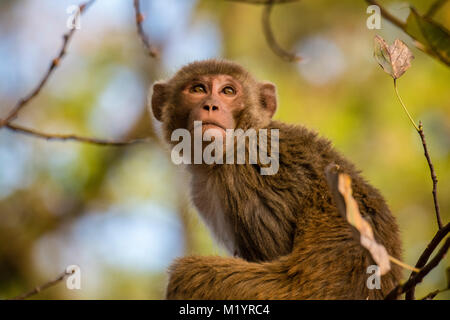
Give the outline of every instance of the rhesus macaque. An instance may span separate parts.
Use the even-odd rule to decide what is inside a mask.
[[[216,237],[234,257],[214,257],[194,256],[177,259],[170,268],[167,299],[381,299],[400,281],[401,269],[393,264],[390,271],[381,277],[380,289],[369,289],[366,282],[372,274],[367,272],[368,267],[375,264],[370,255],[352,235],[351,227],[339,213],[332,199],[323,170],[331,163],[335,163],[352,178],[353,193],[362,214],[372,227],[377,241],[385,246],[390,255],[400,259],[401,249],[397,224],[379,191],[367,183],[353,164],[334,149],[329,141],[303,126],[291,125],[272,120],[277,107],[276,86],[267,82],[258,82],[241,66],[233,62],[218,60],[207,60],[189,64],[177,72],[169,81],[154,83],[151,104],[154,117],[162,122],[165,139],[173,146],[179,141],[171,141],[172,132],[179,128],[194,131],[194,121],[202,121],[202,133],[210,129],[225,135],[226,129],[279,129],[279,167],[275,174],[261,175],[259,163],[229,164],[199,164],[186,165],[192,176],[191,189],[192,199],[201,216]]]

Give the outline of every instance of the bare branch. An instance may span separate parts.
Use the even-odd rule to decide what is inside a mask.
[[[289,52],[284,49],[280,46],[276,40],[270,25],[270,15],[274,4],[279,4],[296,2],[300,0],[227,0],[225,1],[262,5],[266,6],[263,11],[262,16],[262,20],[263,32],[267,43],[270,49],[277,55],[283,59],[289,62],[298,62],[302,60],[302,58],[294,53]]]
[[[125,140],[125,141],[101,139],[96,138],[84,137],[71,134],[51,134],[38,131],[11,123],[12,120],[17,116],[21,109],[25,107],[30,101],[38,95],[54,71],[59,65],[61,60],[66,54],[67,47],[77,28],[73,28],[63,36],[63,44],[56,58],[53,59],[47,72],[34,90],[27,96],[19,100],[15,107],[13,108],[4,120],[0,119],[0,128],[5,127],[13,131],[48,140],[61,140],[66,141],[68,140],[105,146],[122,146],[145,142],[149,142],[149,139],[145,139]],[[75,19],[78,19],[79,17],[95,0],[91,0],[80,5]],[[139,5],[136,6],[137,9],[139,13]]]
[[[264,35],[269,46],[274,53],[285,60],[289,62],[298,62],[302,60],[302,58],[294,53],[289,52],[282,48],[277,42],[272,31],[270,23],[270,15],[273,7],[274,1],[269,0],[268,4],[266,6],[263,11],[262,18],[262,23],[263,27]]]
[[[445,236],[449,230],[449,223],[443,229],[443,227],[440,215],[440,210],[437,197],[437,177],[428,150],[423,129],[423,125],[420,121],[418,126],[417,126],[409,113],[400,96],[398,92],[396,79],[394,79],[394,88],[397,96],[401,104],[419,135],[421,139],[424,151],[425,156],[429,167],[433,186],[432,192],[437,222],[439,230],[429,245],[424,252],[423,252],[416,265],[416,268],[422,268],[425,264],[433,251],[439,243]],[[406,294],[406,299],[414,299],[414,290],[415,286],[411,286],[411,287],[404,291]],[[411,281],[418,276],[411,274],[408,281]],[[395,292],[391,292],[390,296],[394,296],[395,299],[400,293],[395,296]]]
[[[391,291],[385,298],[387,300],[395,300],[398,296],[415,287],[419,283],[420,283],[427,274],[436,267],[446,254],[450,246],[450,238],[447,238],[444,244],[432,260],[420,270],[420,272],[415,275],[403,284],[400,284]]]
[[[142,23],[145,19],[144,15],[141,12],[140,5],[140,1],[138,0],[133,0],[134,2],[135,13],[136,23],[138,34],[144,45],[147,51],[147,52],[151,57],[156,58],[160,55],[159,54],[158,50],[151,45],[148,38],[143,29],[142,24]]]
[[[418,127],[410,114],[399,94],[397,86],[397,79],[394,78],[394,87],[396,95],[399,101],[407,115],[408,115],[409,119],[418,133],[421,139],[424,151],[425,156],[430,169],[430,172],[433,185],[433,189],[432,192],[435,210],[437,220],[438,228],[441,229],[442,227],[442,223],[440,215],[440,210],[437,197],[437,182],[438,182],[436,174],[428,150],[423,129],[423,125],[420,121]]]
[[[48,70],[37,86],[30,94],[19,100],[12,110],[8,114],[5,119],[0,119],[0,128],[6,125],[15,118],[21,110],[23,108],[35,97],[39,94],[41,90],[47,82],[53,72],[57,67],[64,56],[65,56],[67,47],[71,39],[76,31],[75,27],[68,32],[63,36],[63,44],[56,58],[52,59],[50,66]],[[95,0],[90,0],[79,6],[79,10],[74,18],[75,20],[79,18],[81,14],[85,12]]]
[[[84,137],[71,134],[50,134],[41,132],[10,123],[5,127],[11,130],[17,132],[30,135],[38,138],[42,138],[48,140],[76,141],[78,142],[87,143],[104,146],[123,146],[135,144],[140,143],[147,143],[153,140],[149,138],[142,139],[126,140],[123,141],[119,140],[97,139],[97,138]]]
[[[447,223],[445,226],[438,230],[436,234],[427,246],[419,258],[415,266],[415,267],[420,269],[421,268],[426,264],[429,258],[433,252],[442,240],[450,231],[450,223]],[[414,287],[410,289],[412,290],[407,291],[406,294],[406,299],[410,300],[415,298],[414,297],[414,293],[415,289]],[[409,278],[410,280],[414,275],[415,274],[411,274]]]
[[[432,192],[434,203],[436,216],[439,229],[443,227],[440,215],[440,210],[437,197],[437,182],[438,182],[434,167],[431,160],[428,150],[426,142],[422,124],[423,123],[419,122],[419,130],[418,132],[421,138],[422,143],[424,151],[424,154],[427,160],[428,165],[429,165],[431,177],[433,185],[433,189]]]
[[[8,300],[24,300],[40,292],[57,284],[62,281],[69,275],[73,273],[74,272],[64,272],[61,274],[55,279],[45,283],[43,285],[35,287],[35,288],[28,292]]]
[[[428,294],[420,300],[431,300],[439,294],[447,291],[450,290],[450,288],[448,288],[444,289],[436,290]]]

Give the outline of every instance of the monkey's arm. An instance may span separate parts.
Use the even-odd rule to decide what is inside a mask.
[[[282,263],[256,263],[248,262],[239,258],[208,257],[192,256],[178,259],[170,268],[170,277],[166,294],[167,299],[209,299],[213,300],[232,299],[293,299],[290,295],[291,287],[288,275]]]
[[[391,290],[397,283],[399,270],[392,270],[381,278],[381,290],[369,290],[366,283],[368,278],[367,267],[373,263],[368,252],[359,243],[353,239],[352,232],[348,224],[342,219],[336,219],[331,215],[322,215],[319,219],[307,223],[305,231],[298,234],[294,242],[294,248],[291,253],[276,260],[265,262],[249,262],[239,258],[209,257],[203,257],[195,256],[178,259],[170,268],[170,276],[167,292],[167,299],[242,299],[247,300],[286,299],[380,299]]]

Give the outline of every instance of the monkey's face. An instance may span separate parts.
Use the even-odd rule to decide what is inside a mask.
[[[217,131],[225,137],[226,129],[234,129],[236,125],[235,116],[243,110],[245,105],[243,97],[243,89],[240,83],[228,75],[207,75],[194,79],[186,83],[180,94],[180,107],[188,111],[189,115],[187,119],[186,128],[190,131],[194,130],[194,121],[201,121],[202,129],[203,134],[207,129]]]
[[[158,82],[153,85],[152,108],[155,118],[163,123],[165,137],[171,144],[171,136],[175,129],[185,129],[192,133],[197,128],[193,127],[200,125],[197,121],[201,121],[203,135],[207,129],[214,136],[221,134],[224,138],[227,129],[257,129],[268,125],[276,109],[276,90],[274,85],[270,83],[258,83],[241,67],[231,62],[212,60],[206,60],[191,64],[181,69],[173,78],[166,82]]]
[[[181,128],[193,132],[196,121],[201,121],[202,131],[202,135],[206,130],[215,131],[225,137],[226,129],[236,129],[236,119],[245,107],[244,88],[240,82],[229,75],[201,75],[189,79],[181,84],[176,88],[170,88],[169,84],[158,83],[154,85],[153,89],[152,106],[156,119],[161,112],[159,119],[172,130]],[[156,98],[162,95],[166,96],[168,90],[172,91],[171,96],[167,96],[166,106],[160,102],[155,103]]]

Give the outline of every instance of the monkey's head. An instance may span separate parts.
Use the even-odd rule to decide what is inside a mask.
[[[194,62],[183,67],[170,79],[165,82],[158,82],[153,85],[153,93],[151,101],[152,109],[155,118],[163,123],[164,134],[169,143],[172,132],[176,129],[186,129],[192,132],[194,125],[194,121],[202,121],[202,133],[208,129],[218,130],[225,136],[225,129],[236,129],[263,128],[269,124],[277,106],[275,84],[264,82],[258,82],[241,66],[232,62],[212,59],[203,61]]]

